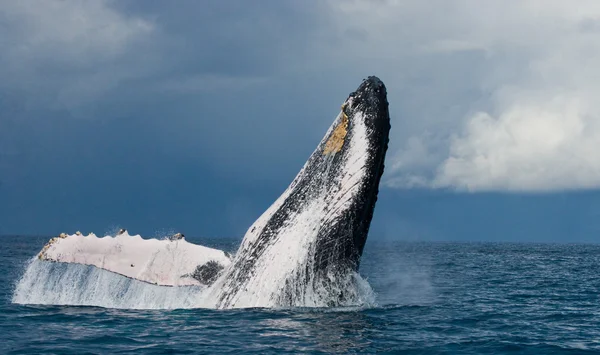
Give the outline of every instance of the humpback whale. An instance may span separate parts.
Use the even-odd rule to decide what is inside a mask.
[[[90,265],[135,279],[162,286],[200,286],[205,305],[218,308],[352,305],[357,303],[357,273],[375,207],[388,144],[390,125],[386,86],[376,77],[370,76],[344,101],[336,118],[324,137],[303,167],[283,194],[250,226],[234,256],[219,250],[189,243],[181,234],[164,240],[143,239],[139,236],[130,236],[124,229],[115,237],[98,238],[94,235],[64,234],[49,241],[38,255],[39,260],[66,263],[74,263]]]
[[[339,114],[321,142],[288,188],[264,214],[249,228],[232,263],[214,287],[217,307],[250,307],[271,304],[282,306],[298,306],[309,305],[324,306],[351,303],[353,294],[346,294],[348,277],[358,269],[377,198],[380,179],[383,174],[390,124],[386,89],[382,81],[371,75],[343,103]]]

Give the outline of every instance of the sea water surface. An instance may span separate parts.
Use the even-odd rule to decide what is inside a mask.
[[[600,245],[477,243],[416,243],[369,240],[362,259],[361,272],[376,293],[375,304],[363,307],[330,309],[253,309],[221,310],[199,309],[147,310],[117,309],[83,306],[25,305],[12,303],[14,289],[28,262],[50,238],[5,236],[0,238],[0,340],[0,354],[97,354],[134,352],[153,354],[176,353],[186,354],[205,353],[394,353],[419,354],[585,354],[600,353]],[[234,251],[240,240],[193,239],[189,241]]]

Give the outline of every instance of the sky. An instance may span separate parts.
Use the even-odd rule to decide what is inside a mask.
[[[148,237],[174,232],[203,237],[238,237],[282,193],[322,138],[348,94],[368,75],[378,75],[387,85],[392,125],[385,172],[371,230],[372,239],[564,242],[598,242],[600,233],[600,100],[600,1],[581,0],[574,6],[562,0],[431,0],[242,1],[76,0],[0,0],[0,234],[49,235],[73,231],[110,233],[121,227]]]

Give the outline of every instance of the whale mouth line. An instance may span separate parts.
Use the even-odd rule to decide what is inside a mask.
[[[13,303],[80,304],[116,307],[128,307],[132,298],[146,300],[149,295],[164,295],[153,306],[162,305],[166,308],[182,304],[210,308],[284,307],[329,307],[354,306],[370,302],[373,291],[357,272],[375,207],[387,149],[390,126],[387,93],[384,85],[377,77],[368,77],[348,96],[326,134],[287,189],[248,229],[235,255],[189,242],[179,233],[161,240],[132,235],[123,229],[114,237],[99,238],[92,234],[85,236],[78,232],[72,235],[63,234],[50,240],[38,254],[38,258],[28,266],[13,295]],[[166,286],[172,291],[159,291]],[[179,301],[169,297],[182,297]]]

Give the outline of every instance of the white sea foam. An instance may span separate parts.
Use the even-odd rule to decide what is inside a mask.
[[[93,306],[122,309],[165,309],[214,308],[214,302],[207,298],[207,288],[202,286],[185,286],[175,287],[159,286],[133,279],[92,266],[78,264],[58,263],[39,260],[35,258],[30,261],[24,274],[15,286],[12,302],[18,304]],[[366,306],[374,305],[375,296],[369,284],[358,274],[352,274],[352,287],[356,288],[359,302],[353,305]],[[324,307],[328,305],[313,301],[300,305],[306,307]]]
[[[186,308],[202,308],[203,286],[189,286],[175,287],[159,286],[133,279],[88,265],[42,261],[36,258],[31,260],[24,274],[18,282],[11,302],[21,304],[97,306],[109,308],[134,309],[163,309]]]

